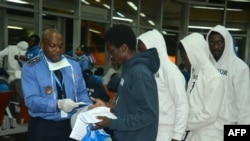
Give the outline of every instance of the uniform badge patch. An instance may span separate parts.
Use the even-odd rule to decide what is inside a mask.
[[[31,66],[36,63],[40,61],[40,57],[36,57],[32,59],[28,61],[27,60],[27,64],[29,64]]]
[[[45,93],[48,95],[50,95],[52,92],[52,88],[49,86],[48,85],[45,89]]]

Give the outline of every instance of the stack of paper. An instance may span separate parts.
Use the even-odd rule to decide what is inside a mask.
[[[110,112],[110,108],[106,107],[96,107],[96,108],[89,110],[85,112],[80,113],[77,117],[75,124],[72,131],[69,137],[77,140],[81,140],[84,136],[86,133],[86,127],[90,124],[96,123],[101,121],[102,120],[95,118],[98,116],[105,116],[111,119],[117,119],[117,118],[114,114]]]

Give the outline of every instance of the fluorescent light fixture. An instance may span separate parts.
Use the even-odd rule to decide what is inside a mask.
[[[149,23],[154,26],[155,24],[152,20],[148,20],[148,24]]]
[[[166,31],[162,31],[162,34],[167,35],[167,32]]]
[[[104,4],[102,5],[108,9],[110,9],[110,6],[106,4]]]
[[[101,32],[93,29],[89,29],[90,32],[94,32],[95,33],[100,34]]]
[[[8,28],[12,29],[16,29],[20,30],[24,29],[22,27],[14,26],[8,26]]]
[[[26,4],[29,3],[21,0],[8,0],[6,1],[16,3],[22,4]]]
[[[100,0],[95,0],[96,2],[100,2]]]
[[[127,18],[113,17],[111,18],[115,20],[126,21],[132,23],[134,21],[131,19]]]
[[[250,2],[249,0],[230,0],[228,1],[240,2]]]
[[[127,4],[131,7],[136,11],[137,11],[137,7],[133,2],[129,1],[127,1]]]
[[[90,3],[85,0],[80,0],[87,5],[90,5]]]
[[[224,8],[213,7],[199,6],[193,6],[193,8],[202,9],[215,10],[224,10]],[[227,8],[227,11],[244,11],[241,9],[233,9]]]
[[[117,15],[118,15],[123,18],[125,17],[122,13],[118,12],[117,11]]]
[[[234,28],[227,28],[227,30],[232,31],[242,31],[242,29]]]
[[[211,29],[213,27],[200,26],[188,26],[188,28],[199,29]]]
[[[205,29],[209,30],[213,27],[199,26],[188,26],[188,28],[199,29]],[[232,31],[242,31],[242,29],[236,28],[227,28],[227,30]]]
[[[143,13],[140,13],[141,18],[142,17],[146,17],[147,16]]]

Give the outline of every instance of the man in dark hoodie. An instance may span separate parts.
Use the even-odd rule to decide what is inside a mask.
[[[99,99],[92,98],[92,100],[96,102],[96,105],[103,106],[107,106],[114,110],[114,112],[118,119],[110,119],[106,117],[102,116],[96,117],[102,120],[101,122],[97,123],[95,127],[92,128],[93,130],[103,128],[109,127],[113,132],[114,137],[112,138],[116,141],[155,141],[157,136],[159,113],[158,98],[156,82],[154,78],[154,75],[157,71],[159,67],[159,59],[158,54],[155,48],[146,51],[142,53],[136,55],[136,37],[130,27],[123,25],[117,25],[110,28],[104,35],[104,39],[107,49],[110,54],[110,60],[122,65],[122,71],[120,83],[118,87],[117,94],[117,99],[115,104],[113,105],[110,103],[104,102]]]

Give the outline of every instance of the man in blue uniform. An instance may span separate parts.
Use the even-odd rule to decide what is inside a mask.
[[[22,70],[21,79],[22,87],[24,95],[25,103],[28,108],[31,118],[28,129],[28,136],[30,141],[67,141],[71,140],[69,137],[71,130],[70,119],[72,115],[76,112],[76,108],[79,107],[78,102],[83,102],[87,103],[86,105],[92,104],[87,93],[85,83],[83,79],[81,70],[79,65],[77,61],[71,58],[62,55],[63,53],[64,44],[62,36],[56,29],[49,29],[44,32],[42,38],[41,47],[42,51],[40,52],[38,56],[28,61],[23,65]],[[85,106],[86,108],[89,106]]]

